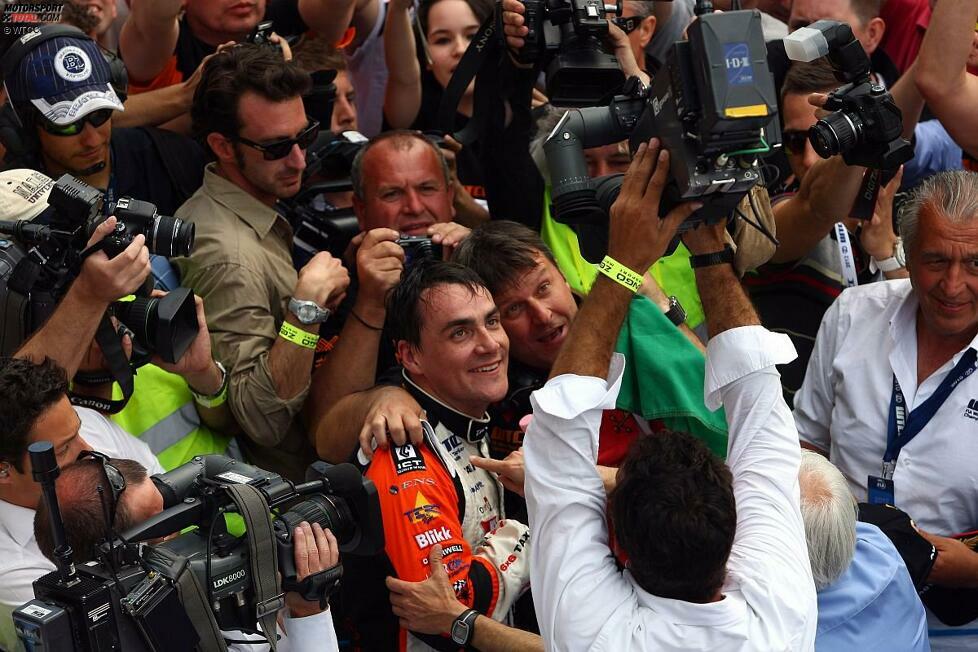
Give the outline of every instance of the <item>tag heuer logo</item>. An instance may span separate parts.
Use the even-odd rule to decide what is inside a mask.
[[[974,420],[978,421],[978,399],[970,399],[968,403],[968,407],[966,407],[964,413],[964,417]]]

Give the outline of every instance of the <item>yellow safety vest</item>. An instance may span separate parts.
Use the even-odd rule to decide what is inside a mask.
[[[541,237],[550,248],[562,273],[573,290],[582,296],[588,293],[597,275],[597,266],[584,259],[581,253],[576,233],[568,226],[553,219],[550,214],[550,186],[545,189],[543,217],[541,227]],[[686,323],[691,329],[699,326],[705,318],[695,282],[695,275],[688,262],[690,253],[681,242],[674,253],[657,261],[650,270],[652,276],[667,295],[676,296],[686,312],[687,318]]]

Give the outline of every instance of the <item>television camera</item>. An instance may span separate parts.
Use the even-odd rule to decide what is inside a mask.
[[[34,479],[40,483],[49,510],[57,569],[34,582],[35,599],[13,611],[15,627],[27,649],[156,651],[204,649],[204,643],[224,642],[220,630],[254,631],[260,622],[266,637],[274,637],[275,614],[283,604],[283,591],[297,591],[306,599],[324,603],[336,588],[343,571],[341,564],[298,581],[293,559],[292,532],[300,522],[318,523],[334,532],[342,553],[371,556],[384,548],[383,528],[375,486],[351,465],[313,464],[307,472],[307,482],[296,485],[275,474],[220,455],[199,456],[186,464],[151,478],[163,498],[164,511],[122,533],[107,532],[96,561],[75,566],[71,562],[71,549],[60,516],[53,482],[60,472],[50,442],[32,443],[29,451]],[[223,515],[238,512],[248,528],[244,536],[229,535]],[[144,543],[190,527],[194,528],[162,543]],[[287,504],[291,506],[269,518],[269,511]],[[108,529],[108,505],[103,505]],[[281,591],[275,573],[281,573]]]

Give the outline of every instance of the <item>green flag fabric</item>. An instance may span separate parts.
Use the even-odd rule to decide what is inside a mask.
[[[641,295],[635,295],[618,338],[616,351],[626,356],[626,366],[617,405],[619,409],[630,411],[647,419],[663,421],[668,429],[688,432],[704,441],[715,454],[725,459],[727,448],[727,427],[723,409],[712,412],[707,409],[704,402],[705,356],[668,319],[652,301]]]

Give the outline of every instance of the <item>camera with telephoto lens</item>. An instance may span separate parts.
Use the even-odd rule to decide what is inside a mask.
[[[403,250],[405,255],[404,266],[405,270],[409,269],[412,265],[422,260],[433,259],[438,260],[442,260],[442,249],[441,245],[433,243],[430,237],[426,236],[401,236],[396,242]]]
[[[824,56],[831,65],[835,75],[843,85],[829,93],[823,109],[832,113],[820,119],[809,129],[809,139],[817,153],[823,158],[841,154],[847,164],[883,170],[895,170],[913,156],[913,147],[903,136],[902,114],[889,92],[871,77],[870,60],[847,24],[828,20],[821,20],[793,32],[784,39],[785,50],[789,58],[795,61],[809,62]]]
[[[15,629],[26,648],[102,652],[107,650],[148,651],[205,649],[205,642],[223,642],[222,630],[255,631],[260,621],[266,637],[275,636],[274,615],[284,603],[282,592],[294,591],[324,606],[342,576],[342,564],[297,580],[292,535],[299,522],[317,523],[332,530],[344,555],[375,555],[384,548],[384,537],[376,487],[351,464],[333,466],[319,461],[308,469],[306,483],[294,484],[275,474],[220,455],[199,456],[186,464],[151,478],[163,499],[164,511],[123,533],[107,532],[97,560],[77,567],[71,561],[71,533],[65,534],[54,486],[59,470],[51,443],[41,441],[30,446],[32,470],[49,508],[57,570],[34,581],[35,599],[13,611]],[[247,530],[244,536],[229,535],[223,516],[230,511],[241,514]],[[140,542],[164,537],[189,527],[195,528],[161,543],[148,544]],[[287,503],[292,506],[278,514],[275,509]]]
[[[760,13],[755,10],[712,13],[712,3],[697,1],[695,9],[698,17],[688,28],[688,40],[674,43],[668,52],[665,65],[647,89],[633,77],[608,106],[568,110],[543,144],[550,173],[555,220],[574,225],[585,259],[598,263],[606,252],[608,211],[620,192],[623,174],[590,179],[583,150],[629,139],[631,151],[655,136],[670,153],[669,177],[660,202],[659,213],[664,216],[678,203],[695,200],[704,204],[680,226],[680,232],[704,223],[715,223],[730,216],[747,193],[761,180],[759,156],[780,145],[780,129],[777,117],[777,96],[768,63]]]
[[[105,209],[115,211],[117,227],[97,245],[111,258],[123,251],[137,234],[144,234],[148,248],[152,253],[168,257],[190,254],[194,240],[194,225],[177,218],[159,215],[153,204],[127,197],[105,206],[100,191],[66,174],[54,182],[37,174],[38,184],[32,195],[40,198],[50,185],[46,209],[31,220],[0,221],[0,236],[9,236],[10,240],[0,237],[0,298],[8,308],[0,335],[0,354],[11,355],[51,314],[80,269],[91,234],[105,218]],[[147,334],[141,341],[148,352],[158,351],[170,363],[179,358],[196,336],[198,331],[193,296],[188,290],[178,290],[161,299],[139,297],[129,306],[114,306],[113,311],[133,332]]]
[[[620,89],[625,79],[618,61],[606,42],[608,34],[608,13],[621,14],[621,0],[608,5],[602,0],[523,0],[525,25],[529,30],[518,58],[525,63],[541,63],[546,71],[546,92],[551,103],[556,106],[586,106],[606,104]]]

